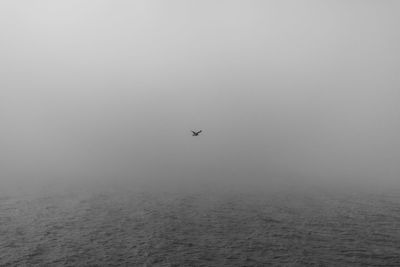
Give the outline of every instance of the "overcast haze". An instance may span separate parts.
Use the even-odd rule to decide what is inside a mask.
[[[399,104],[400,94],[400,3],[396,1],[343,0],[331,1],[107,1],[13,1],[0,2],[0,69],[1,175],[3,180],[33,181],[53,179],[80,179],[84,177],[181,182],[186,180],[265,181],[269,179],[309,179],[315,181],[351,181],[364,183],[393,184],[399,176],[400,136]],[[190,129],[204,131],[199,137],[191,137]]]

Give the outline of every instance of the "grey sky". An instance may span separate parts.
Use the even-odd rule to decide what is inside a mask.
[[[400,3],[396,1],[349,0],[325,1],[203,1],[114,1],[6,0],[0,2],[0,89],[1,153],[4,176],[38,177],[125,176],[135,179],[149,178],[210,179],[269,179],[274,175],[344,180],[356,178],[363,181],[393,181],[399,177],[400,137],[399,109],[400,89],[400,15]],[[204,134],[200,138],[192,139],[190,129],[204,129]]]

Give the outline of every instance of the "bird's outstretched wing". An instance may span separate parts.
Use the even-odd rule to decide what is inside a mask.
[[[196,132],[194,131],[190,131],[194,134],[196,134]]]
[[[197,134],[199,134],[203,131],[201,130],[196,133]]]

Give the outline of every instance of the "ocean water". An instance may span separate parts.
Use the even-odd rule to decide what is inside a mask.
[[[0,201],[0,266],[400,266],[400,193],[384,193],[316,191],[311,192],[301,191],[222,190],[179,190],[121,189],[109,190],[70,190],[41,192],[40,194],[2,195]]]

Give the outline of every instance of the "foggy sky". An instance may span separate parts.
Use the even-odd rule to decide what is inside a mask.
[[[400,136],[399,106],[400,92],[400,15],[400,3],[396,1],[355,0],[247,1],[220,0],[216,1],[150,0],[132,1],[10,0],[0,2],[0,139],[1,179],[23,179],[97,177],[161,180],[184,179],[265,180],[279,178],[373,182],[384,183],[399,180]],[[194,139],[189,130],[201,130],[204,134]]]

